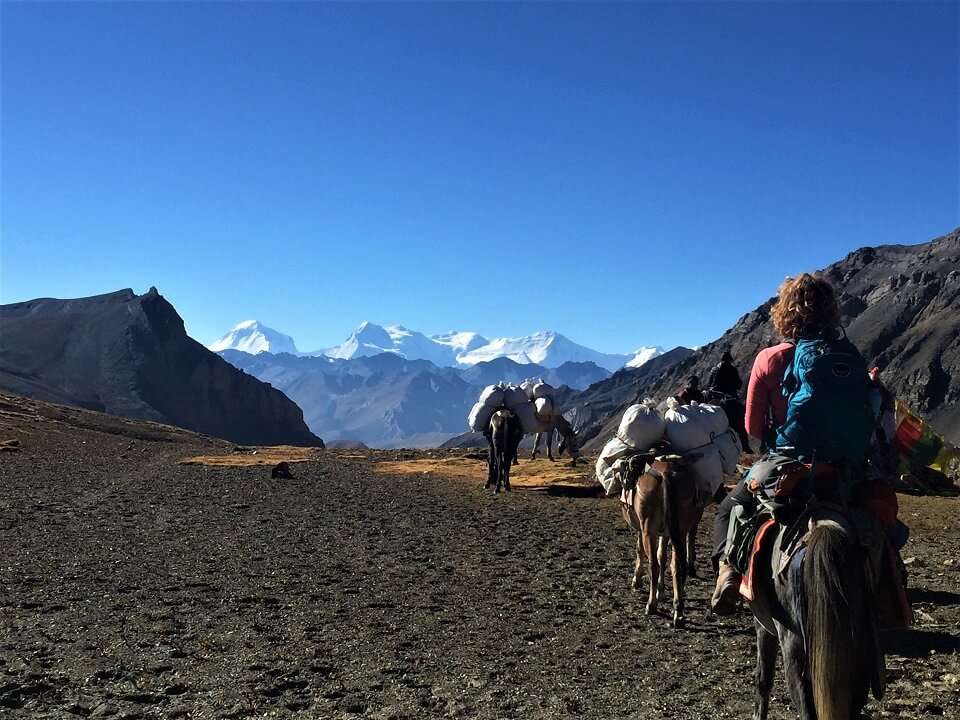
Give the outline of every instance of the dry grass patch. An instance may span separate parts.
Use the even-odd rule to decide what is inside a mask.
[[[529,460],[521,457],[519,465],[513,467],[511,471],[511,483],[512,487],[537,488],[545,488],[561,485],[584,487],[590,487],[596,484],[592,462],[571,467],[568,459],[554,462],[544,459]],[[468,479],[482,484],[487,478],[487,460],[464,457],[448,457],[446,458],[429,458],[378,462],[375,468],[378,473],[404,475],[432,473],[444,476]]]
[[[197,456],[185,458],[179,461],[178,465],[197,465],[215,467],[238,467],[275,465],[283,461],[290,463],[295,463],[313,461],[318,459],[323,451],[319,448],[302,447],[284,445],[280,446],[252,447],[237,448],[230,454]]]

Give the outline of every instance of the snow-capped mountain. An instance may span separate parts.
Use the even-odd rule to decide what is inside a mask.
[[[641,347],[633,353],[633,357],[626,363],[626,367],[634,368],[639,367],[655,357],[664,354],[664,350],[660,347]]]
[[[457,366],[457,356],[465,346],[475,346],[486,341],[473,333],[451,333],[441,336],[442,340],[428,337],[421,333],[409,330],[401,326],[392,326],[382,327],[365,321],[350,335],[344,343],[316,354],[320,354],[339,359],[349,359],[375,355],[385,352],[395,353],[409,360],[427,360],[440,367]]]
[[[481,347],[458,356],[457,360],[462,365],[470,365],[500,357],[507,357],[521,364],[533,363],[551,368],[557,367],[566,362],[591,362],[612,372],[631,362],[638,362],[638,353],[646,354],[644,361],[662,352],[659,348],[643,348],[633,355],[601,353],[575,343],[559,333],[553,332],[539,332],[529,336],[518,338],[498,338]]]
[[[261,352],[299,354],[293,339],[254,320],[248,320],[238,324],[229,332],[213,344],[209,345],[208,349],[214,352],[230,349],[238,350],[255,355]]]
[[[487,339],[474,332],[451,332],[430,336],[399,326],[381,326],[365,321],[342,344],[321,351],[299,354],[331,357],[335,359],[351,359],[391,352],[408,360],[427,360],[440,367],[464,367],[504,357],[521,364],[535,364],[549,368],[557,368],[566,363],[592,362],[612,373],[623,366],[638,367],[648,360],[663,353],[660,347],[643,347],[630,354],[602,353],[578,344],[555,332],[540,332],[524,337]],[[254,354],[264,351],[297,353],[292,339],[253,321],[246,321],[208,348],[216,352],[228,349],[235,349]]]

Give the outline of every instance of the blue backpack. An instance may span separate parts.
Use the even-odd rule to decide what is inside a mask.
[[[844,337],[836,339],[818,338],[802,339],[797,342],[793,361],[786,369],[781,390],[788,400],[786,420],[777,431],[777,447],[793,447],[789,454],[809,462],[813,458],[830,462],[862,461],[871,443],[875,425],[871,394],[873,386],[869,379],[866,362],[854,345]]]

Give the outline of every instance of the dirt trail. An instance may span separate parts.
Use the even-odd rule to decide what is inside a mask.
[[[629,591],[633,542],[614,500],[557,496],[522,488],[496,496],[427,454],[342,451],[293,465],[295,480],[271,481],[267,468],[177,465],[183,457],[230,452],[222,443],[193,447],[82,432],[47,433],[39,420],[29,432],[20,425],[21,450],[0,455],[0,542],[7,550],[0,568],[0,705],[5,717],[228,718],[256,717],[728,718],[749,716],[752,702],[753,632],[749,617],[710,621],[704,616],[710,583],[691,582],[687,629],[671,629],[668,617],[644,617],[642,595]],[[960,545],[959,500],[943,498],[902,498],[903,514],[914,530],[907,552],[919,625],[888,638],[890,679],[887,699],[868,707],[875,717],[960,717],[960,595],[956,554]],[[779,677],[772,718],[793,718]],[[701,538],[700,574],[707,575],[707,514]]]

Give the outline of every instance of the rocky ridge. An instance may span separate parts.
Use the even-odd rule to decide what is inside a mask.
[[[278,390],[237,369],[189,337],[176,310],[154,288],[140,297],[129,289],[93,297],[65,300],[45,298],[0,306],[0,388],[29,397],[86,408],[124,417],[165,423],[240,443],[322,445],[322,441],[307,429],[300,408]]]

